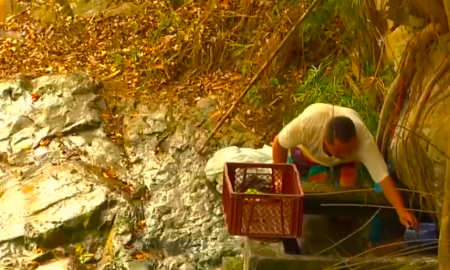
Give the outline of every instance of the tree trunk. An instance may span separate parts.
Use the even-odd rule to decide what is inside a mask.
[[[443,0],[443,2],[445,9],[446,14],[450,14],[450,0]],[[447,16],[447,24],[450,28],[450,16]]]
[[[444,6],[441,1],[437,0],[410,0],[413,5],[419,10],[419,12],[430,18],[432,22],[440,24],[442,28],[442,32],[444,33],[448,32],[449,28],[449,23],[448,25],[447,18],[448,11],[445,7],[444,9],[445,2],[448,2],[448,0],[444,0]]]
[[[402,85],[407,85],[407,83],[414,73],[415,69],[414,64],[415,56],[419,48],[424,48],[436,39],[442,30],[440,25],[435,25],[432,23],[422,30],[416,39],[412,40],[406,50],[407,54],[404,60],[400,65],[399,71],[394,81],[390,86],[380,113],[380,117],[378,125],[376,142],[380,150],[385,142],[382,141],[390,139],[384,137],[384,136],[390,116],[393,115],[396,101]],[[395,126],[398,123],[391,123]],[[381,153],[384,155],[387,153],[383,152]]]
[[[440,236],[439,241],[439,249],[438,254],[440,266],[439,269],[442,270],[450,270],[450,160],[448,157],[450,153],[450,144],[448,144],[446,166],[445,183],[443,203],[441,214]],[[444,5],[446,14],[450,14],[450,0],[443,0]],[[450,28],[450,21],[448,21],[448,25]],[[448,19],[450,16],[447,16]]]
[[[446,167],[445,182],[444,197],[443,201],[441,221],[439,243],[439,249],[438,254],[440,266],[439,269],[442,270],[450,270],[450,160],[447,156]],[[450,154],[450,144],[448,144],[447,155],[448,157]]]
[[[8,6],[7,7],[8,1],[9,0],[0,0],[0,23],[6,22]]]

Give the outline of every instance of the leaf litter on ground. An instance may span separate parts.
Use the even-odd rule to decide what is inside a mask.
[[[172,12],[167,1],[133,1],[137,4],[147,2],[146,8],[131,16],[109,16],[98,14],[92,17],[70,16],[61,6],[50,1],[32,1],[30,8],[39,9],[44,6],[55,14],[55,21],[43,24],[34,19],[30,9],[14,16],[0,27],[1,31],[18,33],[21,39],[0,39],[0,79],[12,78],[21,73],[33,78],[47,74],[83,71],[93,76],[118,82],[116,89],[105,89],[110,103],[114,103],[117,99],[134,98],[144,102],[172,104],[181,101],[186,105],[192,106],[201,99],[211,96],[218,97],[218,108],[212,115],[211,122],[216,123],[237,98],[251,77],[273,46],[269,40],[277,41],[287,32],[297,18],[301,13],[302,7],[280,7],[274,3],[225,0],[211,6],[208,1],[188,2]],[[257,105],[251,101],[242,104],[238,111],[242,124],[266,139],[270,139],[273,132],[283,126],[281,115],[285,106],[292,104],[289,87],[274,87],[267,76],[267,83],[260,83],[257,94],[264,96]],[[284,69],[283,80],[294,84],[299,82],[298,69]],[[114,141],[122,131],[116,129],[117,123],[112,125],[109,133]],[[39,100],[39,93],[32,96],[34,101]],[[112,1],[112,4],[120,4],[127,1]],[[281,12],[273,12],[276,7]]]

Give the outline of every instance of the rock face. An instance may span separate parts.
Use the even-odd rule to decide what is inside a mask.
[[[131,177],[137,181],[144,183],[152,193],[152,201],[145,210],[146,222],[147,226],[142,233],[142,241],[149,244],[156,249],[163,249],[168,257],[161,264],[167,269],[200,269],[202,265],[213,264],[220,264],[221,257],[238,252],[240,248],[239,239],[230,238],[226,232],[222,217],[220,196],[215,190],[213,185],[209,186],[204,171],[205,160],[199,159],[196,155],[195,150],[206,137],[207,133],[194,125],[205,116],[200,109],[191,109],[181,112],[170,111],[164,108],[153,111],[144,106],[136,105],[137,114],[130,111],[123,112],[124,117],[124,139],[131,143],[125,147],[126,154],[136,162],[130,171]],[[186,115],[190,115],[190,119],[186,119]],[[136,106],[126,106],[131,109]]]
[[[69,243],[72,237],[83,239],[83,229],[98,229],[112,220],[112,216],[107,212],[114,209],[118,201],[106,186],[100,184],[100,177],[89,170],[79,152],[84,143],[102,145],[104,150],[110,143],[98,129],[101,125],[99,109],[106,105],[96,96],[101,84],[82,76],[73,74],[65,80],[58,77],[48,77],[30,81],[25,79],[0,84],[1,97],[0,102],[0,150],[2,157],[0,181],[1,185],[0,208],[0,235],[1,259],[11,257],[9,245],[28,246],[32,248],[37,245],[49,248],[53,248]],[[85,158],[94,158],[107,155],[105,151],[94,153],[87,148]],[[72,233],[73,229],[79,232]]]
[[[121,266],[127,269],[201,269],[220,264],[221,258],[239,253],[241,240],[227,235],[222,217],[220,196],[204,175],[205,159],[196,156],[194,147],[206,138],[206,131],[196,125],[205,119],[205,114],[200,107],[177,112],[160,107],[153,109],[138,104],[122,102],[117,113],[123,115],[123,146],[117,147],[105,134],[102,113],[107,107],[102,95],[103,88],[101,83],[82,74],[73,74],[66,76],[46,76],[30,81],[25,78],[0,83],[0,150],[1,154],[0,175],[0,269],[24,269],[28,264],[39,262],[42,269],[84,269],[85,264],[96,264],[103,269],[116,269]]]

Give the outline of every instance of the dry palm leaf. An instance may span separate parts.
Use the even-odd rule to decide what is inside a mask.
[[[115,170],[111,169],[104,169],[102,170],[102,174],[105,178],[112,179],[117,179],[117,174]]]

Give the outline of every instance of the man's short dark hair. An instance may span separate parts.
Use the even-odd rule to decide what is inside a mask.
[[[341,142],[346,143],[350,142],[354,138],[355,138],[357,134],[355,125],[353,121],[349,118],[345,116],[338,116],[331,118],[328,122],[326,126],[326,138],[329,143],[334,144],[335,139]]]

